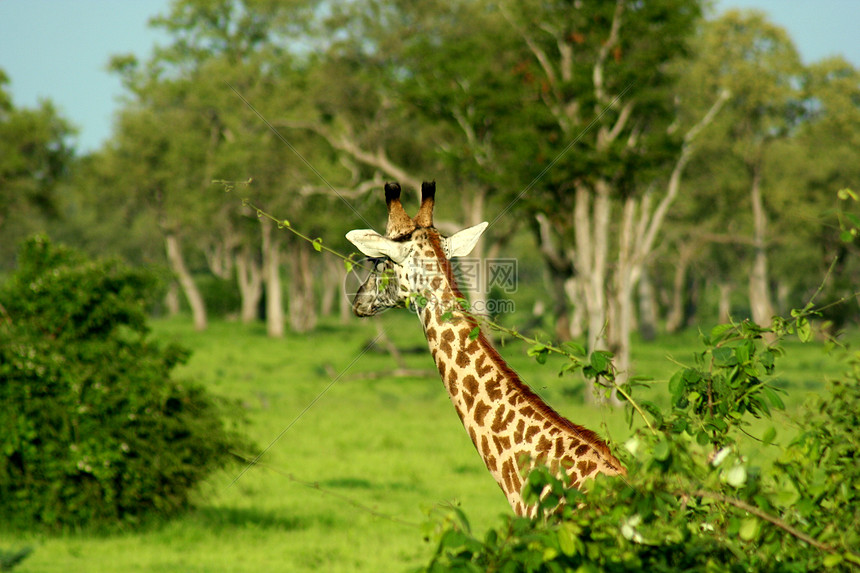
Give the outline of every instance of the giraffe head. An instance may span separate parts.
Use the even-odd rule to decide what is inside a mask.
[[[420,209],[414,218],[408,216],[400,200],[401,189],[398,183],[386,183],[385,196],[388,209],[388,219],[385,237],[370,229],[352,230],[345,237],[368,257],[371,268],[370,274],[358,290],[353,302],[353,312],[359,316],[371,316],[389,308],[402,307],[410,300],[427,304],[427,300],[434,300],[433,293],[438,292],[446,277],[450,277],[449,258],[468,255],[489,223],[485,222],[460,231],[449,237],[442,237],[433,225],[433,210],[435,199],[435,182],[424,182],[422,186],[422,197]]]

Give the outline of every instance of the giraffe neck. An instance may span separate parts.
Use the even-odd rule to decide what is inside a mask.
[[[532,510],[522,500],[522,476],[537,465],[547,465],[553,473],[569,475],[573,487],[579,487],[587,477],[600,473],[615,475],[626,471],[596,434],[563,418],[522,382],[483,335],[470,336],[476,325],[476,321],[458,309],[446,312],[457,298],[462,298],[444,257],[439,257],[442,280],[432,279],[431,300],[442,301],[442,305],[429,305],[420,312],[429,348],[456,411],[475,447],[516,513],[525,516]]]

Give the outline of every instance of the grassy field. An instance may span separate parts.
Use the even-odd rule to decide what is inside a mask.
[[[213,476],[201,490],[196,509],[182,518],[140,531],[99,536],[0,533],[0,550],[30,545],[35,551],[15,572],[138,572],[403,571],[427,561],[433,547],[423,541],[421,527],[428,510],[438,504],[459,503],[480,532],[510,510],[471,445],[436,375],[417,322],[407,313],[391,312],[376,319],[397,343],[410,367],[429,370],[427,377],[367,377],[395,367],[390,356],[367,345],[377,334],[375,322],[354,320],[347,326],[328,323],[311,335],[268,340],[262,326],[217,322],[205,333],[195,333],[186,320],[156,321],[155,336],[166,341],[178,341],[194,352],[178,376],[204,384],[214,393],[239,401],[246,423],[242,428],[265,453],[253,469],[237,466]],[[552,364],[542,368],[526,357],[524,346],[507,345],[500,351],[532,386],[569,419],[597,430],[617,445],[630,434],[621,410],[585,407],[568,380],[559,380]],[[806,393],[821,390],[823,376],[840,372],[839,362],[815,345],[790,345],[787,358],[778,367],[791,409],[803,400]],[[697,348],[697,333],[692,332],[636,346],[637,373],[654,377],[656,388]]]

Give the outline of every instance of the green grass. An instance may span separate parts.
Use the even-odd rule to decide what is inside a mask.
[[[420,526],[428,509],[439,503],[460,503],[480,532],[509,511],[507,503],[475,453],[437,377],[363,379],[361,375],[393,368],[392,357],[366,345],[377,335],[373,321],[353,319],[347,326],[327,322],[314,334],[269,340],[262,326],[216,321],[206,333],[195,333],[186,320],[156,321],[153,331],[159,339],[179,342],[194,351],[190,361],[177,372],[178,376],[203,384],[216,394],[238,401],[245,422],[244,430],[264,453],[257,467],[236,466],[212,476],[200,491],[197,508],[183,517],[139,531],[98,536],[69,534],[61,536],[7,532],[0,534],[0,550],[34,545],[35,551],[15,572],[117,572],[402,571],[426,562],[433,548],[423,542]],[[542,368],[526,356],[523,345],[513,344],[500,349],[514,368],[558,410],[574,421],[600,431],[617,444],[629,435],[623,411],[584,406],[576,392],[570,391],[572,379],[558,379],[554,363]],[[802,401],[804,392],[820,391],[822,376],[840,372],[839,362],[814,346],[790,345],[787,358],[778,367],[792,408]],[[696,333],[687,333],[636,346],[637,373],[654,376],[658,388],[677,367],[673,361],[689,362],[692,351],[698,349]],[[406,312],[391,312],[379,318],[412,368],[434,369],[417,322]]]

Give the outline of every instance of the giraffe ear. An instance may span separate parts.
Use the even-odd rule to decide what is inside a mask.
[[[466,256],[470,253],[485,230],[488,225],[487,221],[480,224],[464,229],[445,239],[445,250],[448,257]]]
[[[346,234],[346,238],[360,250],[364,254],[369,257],[387,257],[398,264],[402,263],[409,254],[409,246],[404,243],[394,241],[383,236],[371,229],[352,230]]]

